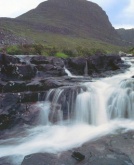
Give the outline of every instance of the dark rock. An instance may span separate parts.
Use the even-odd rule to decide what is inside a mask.
[[[6,83],[0,80],[0,92],[4,91],[3,90],[3,88],[6,84]]]
[[[1,73],[3,76],[4,74],[4,78],[8,80],[19,80],[17,79],[23,80],[30,79],[34,77],[35,77],[36,73],[37,70],[31,65],[17,65],[19,64],[15,65],[9,64],[2,68]]]
[[[83,57],[79,57],[75,58],[70,58],[66,60],[66,65],[69,70],[74,74],[79,75],[84,75],[84,69],[86,65],[86,59]]]
[[[81,161],[85,159],[85,155],[84,155],[79,152],[75,152],[75,150],[72,154],[72,157],[79,161]]]
[[[21,103],[33,102],[37,102],[38,101],[39,93],[40,92],[24,92],[26,93],[22,93],[21,96]]]
[[[1,118],[0,122],[1,121],[0,125],[0,129],[4,129],[11,128],[11,127],[16,125],[20,122],[19,120],[19,116],[20,114],[23,110],[20,103],[19,102],[20,100],[19,95],[15,94],[6,94],[2,101],[1,102],[1,107],[0,120]]]
[[[26,90],[27,88],[26,87],[26,83],[23,81],[9,81],[3,88],[3,92],[22,92]]]
[[[8,93],[10,94],[6,94],[2,101],[1,106],[2,104],[3,111],[9,111],[10,109],[14,109],[13,108],[16,104],[20,102],[20,96],[17,94],[12,94]]]
[[[44,75],[45,74],[47,76],[61,76],[65,75],[65,73],[64,68],[57,65],[57,66],[50,64],[43,64],[45,65],[40,65],[36,66],[36,67],[38,71],[42,71]]]
[[[38,64],[36,65],[43,64],[47,64],[51,62],[44,56],[34,56],[36,57],[32,57],[30,61],[32,64]]]
[[[60,87],[64,85],[58,81],[54,79],[45,79],[40,81],[42,84],[42,89],[44,90],[48,90],[54,88]]]
[[[134,78],[134,76],[131,77]]]
[[[35,69],[36,68],[31,65],[18,65],[16,68],[18,76],[23,79],[25,80],[26,79],[30,79],[34,77],[35,77],[37,70]]]
[[[35,80],[27,84],[27,90],[30,91],[38,91],[42,90],[42,84],[39,80]]]
[[[3,54],[0,53],[0,56],[4,55],[4,63],[9,64],[15,64],[20,63],[20,59],[15,56],[11,55]],[[2,66],[3,63],[2,58],[0,58],[0,63]]]
[[[87,72],[86,74],[90,75],[94,75],[95,74],[99,75],[104,72],[107,71],[115,71],[122,68],[126,68],[129,67],[128,65],[124,64],[124,63],[121,59],[119,55],[93,55],[95,56],[86,57],[88,58],[84,57],[70,58],[66,60],[66,67],[74,74],[80,75],[84,75],[85,74],[85,68],[87,64]]]

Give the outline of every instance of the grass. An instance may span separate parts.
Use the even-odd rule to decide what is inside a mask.
[[[22,22],[17,23],[19,22],[6,21],[2,21],[2,23],[0,23],[1,27],[7,30],[9,30],[16,36],[25,38],[32,42],[33,42],[36,44],[40,44],[44,46],[52,48],[53,47],[57,48],[59,52],[62,52],[63,49],[70,50],[73,52],[77,52],[75,51],[79,48],[87,50],[87,49],[94,53],[94,50],[103,50],[107,53],[116,53],[120,51],[121,50],[123,51],[125,48],[118,46],[113,45],[105,42],[103,42],[100,40],[95,39],[87,37],[73,36],[69,35],[55,34],[57,33],[44,32],[40,30],[38,30],[32,26],[27,24],[25,24]],[[47,52],[43,50],[42,53],[38,53],[47,55],[48,54]],[[76,53],[77,54],[81,52]],[[10,23],[10,27],[9,25]]]

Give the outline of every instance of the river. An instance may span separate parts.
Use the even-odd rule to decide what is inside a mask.
[[[114,133],[120,130],[126,131],[130,130],[134,130],[134,78],[131,77],[134,75],[134,58],[130,57],[124,57],[125,62],[126,62],[132,66],[125,71],[126,72],[111,77],[105,78],[100,78],[99,80],[95,80],[91,82],[81,84],[81,88],[72,93],[68,102],[64,101],[68,105],[68,109],[66,113],[66,119],[65,121],[63,112],[62,108],[65,107],[61,105],[59,100],[63,97],[65,89],[63,88],[53,89],[49,91],[46,97],[43,102],[39,102],[35,105],[42,110],[41,112],[38,125],[34,127],[27,128],[17,132],[13,132],[14,136],[9,136],[10,138],[0,140],[0,157],[11,156],[11,160],[15,164],[19,164],[26,155],[39,152],[58,153],[78,147],[84,143],[91,140],[100,138],[105,135]],[[69,73],[70,77],[71,75],[70,71]]]

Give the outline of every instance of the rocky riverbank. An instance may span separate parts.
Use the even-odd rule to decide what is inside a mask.
[[[66,87],[73,89],[80,86],[81,82],[92,81],[92,78],[97,78],[109,76],[125,71],[123,70],[128,67],[121,59],[118,55],[102,55],[87,57],[88,58],[82,57],[64,59],[52,57],[36,56],[12,56],[6,55],[5,58],[6,64],[3,65],[1,60],[0,77],[0,121],[1,121],[0,125],[0,129],[2,130],[14,127],[14,126],[26,124],[32,124],[36,117],[38,112],[36,110],[34,112],[30,110],[34,103],[38,101],[43,101],[46,94],[48,90],[61,87]],[[68,77],[65,71],[65,67],[74,75],[83,76],[77,78],[76,76]]]
[[[70,110],[70,114],[74,115],[72,111],[76,97],[81,91],[87,91],[86,86],[83,85],[83,82],[91,82],[99,78],[111,76],[126,71],[124,70],[130,66],[125,64],[118,55],[103,55],[87,57],[82,57],[63,59],[53,57],[35,56],[13,56],[5,55],[5,64],[1,59],[0,76],[0,138],[3,142],[3,146],[5,144],[4,140],[16,137],[25,137],[25,128],[36,126],[39,124],[39,117],[41,109],[37,106],[37,102],[41,103],[49,97],[51,104],[49,119],[51,123],[55,123],[59,120],[57,114],[59,107],[63,112],[63,120],[68,118],[68,109]],[[24,160],[21,163],[21,165],[72,165],[78,164],[83,165],[101,165],[99,164],[108,165],[133,165],[134,163],[133,155],[134,149],[133,144],[134,132],[125,133],[121,132],[122,133],[108,135],[87,143],[79,147],[72,150],[56,154],[42,153],[37,153],[25,156]],[[0,165],[17,165],[11,162],[13,157],[17,160],[17,156],[13,155],[0,158]],[[59,100],[59,104],[55,104],[55,101],[62,90],[62,95]],[[66,69],[72,73],[72,75],[68,76]],[[80,157],[84,160],[79,161]]]

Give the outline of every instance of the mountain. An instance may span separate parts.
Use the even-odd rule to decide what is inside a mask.
[[[130,44],[134,45],[134,27],[133,29],[129,29],[119,28],[121,29],[117,29],[118,34],[121,36],[122,40],[124,40],[124,41],[129,43]]]
[[[37,42],[59,46],[67,46],[65,47],[74,46],[82,46],[86,47],[96,45],[101,45],[105,46],[107,42],[108,44],[118,45],[122,44],[120,36],[117,32],[112,26],[105,12],[96,4],[92,2],[84,0],[50,0],[43,2],[36,8],[27,12],[20,16],[14,19],[4,18],[0,18],[0,27],[9,31],[14,35],[22,38],[26,41]]]

